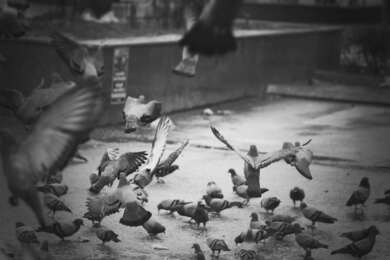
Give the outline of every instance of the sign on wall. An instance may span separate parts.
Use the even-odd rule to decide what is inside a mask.
[[[128,66],[129,66],[129,47],[120,47],[114,49],[113,58],[113,76],[112,81],[111,100],[111,104],[124,104],[126,99],[127,93]]]

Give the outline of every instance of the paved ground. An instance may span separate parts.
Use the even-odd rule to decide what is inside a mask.
[[[333,249],[348,242],[338,236],[340,232],[376,224],[381,232],[373,251],[366,259],[388,259],[390,255],[388,245],[390,241],[390,212],[384,207],[373,204],[374,198],[382,195],[384,189],[389,188],[390,142],[388,135],[390,128],[390,108],[290,99],[275,99],[264,102],[250,100],[222,105],[212,109],[231,110],[231,115],[215,116],[209,118],[226,137],[239,148],[246,149],[250,143],[257,144],[261,151],[272,151],[280,148],[283,141],[303,141],[312,138],[311,148],[316,155],[312,170],[314,179],[310,181],[303,178],[291,167],[282,162],[270,166],[262,171],[261,184],[271,190],[264,196],[278,196],[283,202],[276,212],[301,216],[299,210],[293,209],[287,193],[294,185],[306,189],[306,202],[338,218],[338,222],[333,225],[320,224],[314,235]],[[248,207],[241,209],[231,209],[223,212],[221,217],[212,217],[207,232],[201,233],[186,223],[184,218],[177,216],[157,215],[156,205],[161,199],[180,198],[187,200],[198,200],[204,192],[208,181],[215,180],[229,200],[239,200],[232,192],[228,169],[235,168],[241,173],[243,162],[231,152],[221,149],[221,144],[210,134],[208,118],[199,115],[200,110],[171,115],[177,126],[169,138],[168,152],[174,149],[178,141],[190,138],[191,146],[186,149],[178,161],[181,169],[166,179],[166,184],[153,183],[147,189],[151,200],[146,206],[167,229],[167,234],[155,240],[149,240],[143,228],[130,228],[118,224],[120,214],[105,219],[102,224],[118,232],[123,242],[116,244],[100,245],[89,222],[78,234],[71,238],[72,242],[61,242],[55,237],[42,235],[41,239],[50,239],[51,250],[62,259],[192,259],[191,244],[197,241],[208,256],[209,252],[205,242],[207,236],[223,236],[234,252],[221,254],[220,259],[235,259],[234,254],[240,247],[234,246],[233,238],[248,228],[250,212],[258,212],[264,218],[268,217],[260,207],[260,199],[253,199]],[[98,129],[94,134],[95,140],[84,146],[82,152],[91,160],[86,164],[75,163],[66,168],[64,182],[70,186],[69,194],[64,197],[75,215],[59,214],[59,218],[81,217],[85,211],[85,200],[87,196],[88,176],[96,167],[105,148],[117,146],[126,151],[149,150],[152,130],[144,130],[129,137],[123,134],[120,126]],[[295,243],[293,235],[280,242],[271,239],[266,245],[249,244],[240,246],[254,248],[267,259],[302,259],[302,252]],[[346,201],[363,176],[368,176],[373,188],[364,217],[359,220],[353,218],[351,209],[344,206]],[[0,203],[0,209],[4,209],[0,217],[0,239],[13,241],[13,223],[22,218],[30,224],[35,224],[29,211],[23,208],[6,210],[8,206],[4,198]],[[329,250],[317,250],[314,254],[315,259],[353,259],[341,256],[329,257]],[[155,244],[165,245],[170,250],[160,251],[152,249]],[[6,188],[3,178],[0,183],[3,199]],[[80,237],[90,239],[89,243],[74,242]],[[298,222],[304,225],[309,224],[305,218],[299,218]]]

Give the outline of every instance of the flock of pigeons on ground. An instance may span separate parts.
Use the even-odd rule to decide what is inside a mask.
[[[53,77],[48,87],[45,81],[27,97],[15,90],[2,90],[1,108],[10,111],[8,120],[14,124],[9,130],[0,130],[2,169],[11,195],[8,203],[16,207],[21,199],[33,211],[39,224],[37,229],[20,222],[15,223],[16,235],[22,249],[12,253],[7,253],[7,257],[19,259],[54,259],[48,248],[48,242],[44,241],[39,245],[37,233],[42,232],[53,234],[63,240],[76,234],[84,224],[84,220],[80,218],[69,221],[55,219],[58,211],[73,212],[60,197],[67,195],[68,186],[62,183],[62,171],[73,157],[87,161],[77,150],[79,145],[89,140],[90,133],[97,125],[106,103],[99,78],[104,71],[101,50],[88,48],[80,45],[60,33],[53,33],[52,42],[60,56],[77,76],[77,83],[63,81],[57,76]],[[91,221],[97,237],[104,243],[121,241],[115,231],[100,225],[104,218],[121,213],[120,224],[125,226],[142,227],[152,238],[167,230],[145,206],[149,199],[146,189],[155,177],[159,183],[164,183],[163,178],[179,169],[175,162],[189,144],[189,140],[183,140],[176,150],[163,159],[169,133],[174,125],[169,116],[161,115],[162,105],[158,100],[147,103],[142,95],[139,99],[129,98],[123,109],[126,133],[130,133],[141,127],[158,120],[150,152],[121,152],[116,148],[110,148],[104,153],[95,173],[90,176],[89,196],[86,200],[86,209],[83,218]],[[253,144],[247,153],[243,153],[232,145],[212,124],[211,133],[229,149],[236,153],[244,162],[244,177],[232,169],[227,170],[231,177],[233,192],[244,200],[227,201],[216,183],[212,181],[207,184],[205,193],[200,201],[185,201],[178,198],[160,201],[156,209],[186,217],[200,229],[206,233],[211,214],[220,215],[223,211],[233,207],[243,208],[254,198],[261,198],[261,208],[270,213],[270,218],[263,222],[255,212],[251,214],[249,224],[234,240],[235,244],[265,242],[272,237],[279,241],[290,235],[295,235],[296,242],[305,252],[304,259],[312,259],[312,249],[329,248],[296,222],[296,216],[273,214],[281,201],[276,197],[263,197],[268,189],[260,186],[260,169],[281,160],[294,167],[304,178],[313,179],[309,168],[314,154],[307,147],[311,140],[303,144],[286,142],[278,152],[261,154]],[[379,231],[374,225],[366,229],[342,233],[343,237],[349,239],[351,243],[334,250],[330,254],[348,254],[360,259],[372,250]],[[231,33],[231,24],[234,16],[232,12],[227,20],[219,21],[214,16],[220,12],[219,5],[223,5],[221,0],[214,0],[206,6],[193,30],[215,34],[214,38],[221,34]],[[298,200],[302,214],[311,224],[309,228],[314,230],[316,223],[334,224],[337,219],[305,203],[305,191],[296,186],[289,193],[294,206]],[[345,205],[355,207],[355,214],[361,214],[370,193],[369,179],[364,177]],[[222,251],[232,251],[222,237],[207,237],[206,242],[214,258],[218,258]],[[187,45],[196,42],[189,50],[202,54],[202,44],[208,44],[193,35],[186,34],[181,43]],[[237,255],[238,259],[264,259],[255,250],[240,249]],[[193,243],[195,260],[207,259],[199,244]],[[220,39],[214,39],[206,54],[221,53],[227,51],[215,51]],[[390,191],[386,191],[384,196],[375,202],[390,205]],[[236,4],[241,1],[222,1]],[[227,25],[224,31],[220,25]]]

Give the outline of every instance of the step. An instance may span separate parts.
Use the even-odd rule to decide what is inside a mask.
[[[370,75],[354,73],[338,71],[326,70],[316,70],[311,78],[328,82],[342,84],[346,85],[361,86],[366,86],[377,87],[382,81],[384,77],[378,76]]]
[[[269,84],[266,91],[267,94],[302,98],[326,100],[344,102],[361,103],[375,105],[390,106],[390,88],[370,87],[352,86],[354,87],[338,84],[316,84],[312,85],[296,83],[296,84]]]

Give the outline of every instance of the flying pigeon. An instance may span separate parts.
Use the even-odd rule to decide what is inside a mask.
[[[358,189],[354,191],[348,200],[346,204],[346,206],[352,206],[356,207],[354,209],[355,214],[357,213],[357,209],[358,205],[360,205],[364,206],[364,204],[367,200],[369,198],[370,192],[370,187],[369,180],[367,177],[363,177],[359,185]]]
[[[62,170],[67,164],[74,153],[79,143],[95,126],[102,110],[103,106],[103,101],[98,88],[90,86],[82,86],[67,92],[53,103],[52,107],[45,111],[34,125],[32,131],[22,140],[15,140],[8,132],[0,132],[0,139],[2,152],[4,173],[7,179],[9,189],[12,194],[9,202],[16,206],[18,198],[24,200],[29,207],[33,210],[39,222],[42,227],[46,226],[47,220],[43,213],[42,201],[39,196],[36,186],[40,181],[45,181],[50,173],[55,173]]]
[[[360,259],[371,252],[374,246],[376,241],[376,237],[379,233],[379,230],[376,228],[372,228],[374,229],[371,229],[367,237],[363,239],[345,246],[339,249],[335,250],[331,252],[331,255],[338,254],[348,254],[354,257],[356,257]]]
[[[56,50],[59,55],[70,69],[73,72],[79,75],[84,79],[96,79],[103,75],[104,71],[104,62],[103,53],[101,47],[96,47],[84,46],[78,43],[74,40],[64,34],[59,32],[55,32],[51,34],[52,39],[52,43],[56,49]]]
[[[192,25],[179,42],[180,46],[186,46],[190,53],[206,55],[221,55],[233,51],[237,48],[236,41],[232,33],[233,21],[237,14],[242,1],[243,0],[209,0],[203,8],[198,20]]]
[[[212,251],[212,257],[216,256],[215,255],[215,252],[218,252],[217,257],[219,257],[221,251],[231,251],[225,241],[222,239],[208,237],[206,240],[206,242],[208,246]]]
[[[294,187],[290,192],[289,195],[291,200],[292,200],[295,208],[296,204],[296,201],[298,201],[302,202],[305,197],[305,193],[304,190],[298,187]]]
[[[206,259],[203,252],[200,247],[199,245],[200,244],[194,243],[192,247],[193,249],[194,247],[195,255],[195,260],[206,260]]]
[[[138,170],[141,165],[145,163],[146,159],[147,159],[146,152],[142,151],[140,152],[128,152],[120,155],[118,159],[111,160],[107,160],[101,163],[98,168],[98,175],[91,184],[89,191],[95,194],[99,193],[106,185],[111,186],[115,180],[115,179],[119,178],[120,173],[125,173],[126,176]],[[102,161],[107,155],[107,151],[103,156]]]
[[[177,170],[180,166],[172,164],[177,160],[177,159],[183,151],[186,146],[188,145],[189,141],[190,140],[187,140],[183,143],[173,152],[163,161],[159,163],[157,167],[155,169],[153,174],[156,176],[158,184],[159,183],[163,183],[163,181],[161,178],[166,176],[172,173]]]
[[[112,241],[116,243],[120,242],[122,241],[118,238],[118,234],[117,234],[113,231],[109,229],[105,228],[99,228],[96,232],[96,236],[97,236],[99,240],[101,240],[104,245],[107,241],[108,242]]]
[[[300,207],[305,218],[306,218],[312,222],[312,226],[310,227],[314,228],[315,227],[315,223],[318,222],[324,223],[331,224],[335,223],[337,220],[336,218],[332,217],[321,211],[313,207],[311,207],[307,206],[307,204],[303,202],[304,203],[301,203]]]
[[[34,229],[32,227],[28,226],[27,227],[24,223],[18,222],[15,225],[16,237],[20,243],[30,244],[31,243],[35,243],[39,244],[39,241]]]
[[[261,207],[265,209],[267,213],[268,213],[270,210],[273,215],[274,210],[279,206],[281,201],[276,197],[266,197],[268,198],[263,198],[261,201]]]
[[[137,99],[129,96],[126,99],[126,101],[122,111],[123,119],[125,123],[125,128],[124,133],[130,133],[135,132],[137,128],[146,126],[154,121],[161,116],[162,108],[162,103],[158,101],[153,100],[146,102],[144,95],[140,95]]]
[[[165,150],[166,145],[168,136],[172,123],[169,117],[163,116],[160,120],[155,132],[154,140],[153,140],[150,154],[147,163],[143,165],[139,171],[135,175],[133,178],[133,182],[142,188],[148,185],[152,180],[154,172],[160,161]]]

